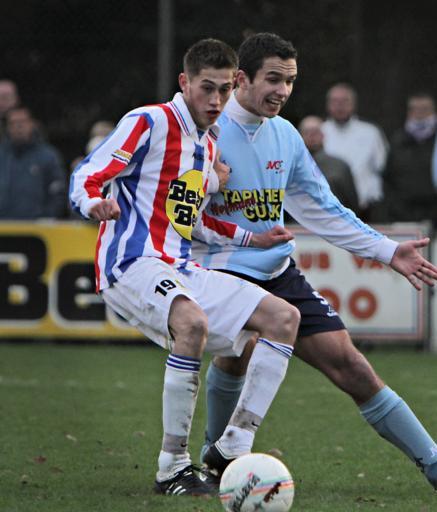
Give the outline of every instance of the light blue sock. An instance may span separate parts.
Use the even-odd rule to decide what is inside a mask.
[[[217,367],[211,362],[207,371],[206,379],[207,417],[207,426],[205,434],[206,440],[206,444],[202,449],[201,456],[208,445],[218,440],[224,431],[233,412],[237,404],[245,380],[245,376],[236,376],[228,374]]]
[[[361,414],[380,435],[397,447],[422,469],[432,485],[437,486],[437,445],[405,402],[392,390],[386,386],[367,402],[360,406]]]

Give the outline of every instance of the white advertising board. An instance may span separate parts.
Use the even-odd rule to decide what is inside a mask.
[[[322,239],[295,225],[289,225],[295,235],[296,249],[294,256],[297,264],[313,287],[328,300],[341,317],[354,339],[359,340],[406,342],[419,342],[427,340],[429,333],[429,291],[426,286],[420,293],[402,276],[383,264],[370,260],[365,260],[346,251],[335,247]],[[427,226],[420,224],[393,224],[389,226],[377,226],[379,230],[394,240],[401,241],[420,238],[427,235]]]

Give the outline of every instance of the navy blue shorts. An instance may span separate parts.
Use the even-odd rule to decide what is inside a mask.
[[[290,265],[282,274],[275,278],[270,280],[259,280],[247,275],[226,270],[225,272],[236,276],[256,284],[263,288],[274,295],[283,299],[294,306],[300,311],[301,317],[301,321],[298,333],[299,337],[307,336],[321,332],[327,332],[340,330],[345,328],[344,324],[337,313],[323,297],[316,291],[311,286],[297,268],[292,258]]]

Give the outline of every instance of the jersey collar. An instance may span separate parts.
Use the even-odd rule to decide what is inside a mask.
[[[266,117],[259,116],[254,114],[243,108],[236,98],[234,91],[230,98],[225,107],[225,112],[240,125],[257,124],[262,124]]]
[[[167,103],[170,108],[174,114],[180,126],[182,131],[188,136],[197,137],[197,127],[190,113],[183,97],[183,93],[177,92],[171,101]],[[215,140],[217,139],[219,132],[219,126],[215,123],[208,128],[207,133]]]

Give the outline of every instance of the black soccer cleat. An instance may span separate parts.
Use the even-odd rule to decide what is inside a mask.
[[[184,495],[210,497],[217,493],[207,482],[201,480],[194,470],[199,469],[192,465],[189,465],[177,473],[176,476],[170,479],[159,482],[160,481],[155,481],[155,492],[159,494],[170,495]]]
[[[216,496],[219,492],[220,482],[221,478],[221,474],[219,474],[217,470],[211,469],[205,464],[201,466],[201,471],[199,475],[200,479],[207,484],[208,484]]]
[[[216,446],[216,444],[211,444],[205,452],[203,456],[203,460],[204,464],[208,467],[209,472],[213,474],[220,480],[221,476],[226,468],[235,458],[226,458]]]

